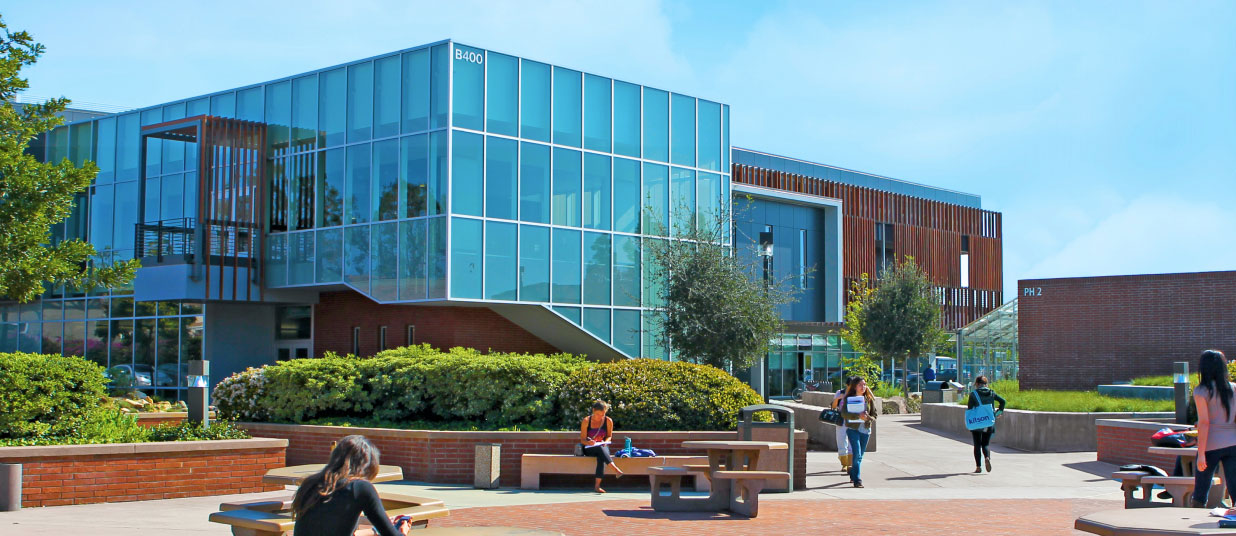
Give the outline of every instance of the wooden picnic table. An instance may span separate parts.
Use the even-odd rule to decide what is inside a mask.
[[[322,470],[326,464],[308,464],[271,469],[262,477],[262,482],[267,484],[291,486],[299,486],[304,479]],[[398,466],[379,465],[378,475],[371,481],[375,483],[403,480],[402,468]]]
[[[1125,509],[1102,511],[1082,516],[1075,521],[1074,529],[1103,536],[1195,536],[1236,535],[1236,529],[1218,529],[1219,518],[1209,516],[1207,509],[1164,507],[1160,508]]]

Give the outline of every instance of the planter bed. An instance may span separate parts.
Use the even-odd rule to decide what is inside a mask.
[[[1048,412],[1007,409],[997,423],[997,432],[992,439],[992,443],[1030,452],[1077,452],[1096,451],[1098,447],[1096,422],[1100,420],[1149,418],[1172,418],[1174,413],[1142,412],[1112,413]],[[964,425],[965,406],[954,404],[933,404],[922,405],[922,426],[935,430],[965,437],[970,436]]]

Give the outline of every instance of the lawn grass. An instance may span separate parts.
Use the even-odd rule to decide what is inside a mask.
[[[1067,412],[1167,412],[1174,411],[1174,401],[1160,401],[1131,398],[1101,396],[1095,391],[1072,391],[1020,390],[1018,380],[1002,380],[991,383],[990,387],[1008,401],[1005,409],[1016,409],[1034,411]],[[959,401],[964,405],[966,400]]]
[[[1174,386],[1172,375],[1163,375],[1159,376],[1150,376],[1131,379],[1132,385],[1139,386],[1157,386],[1170,387]],[[1198,373],[1191,373],[1189,377],[1190,379],[1190,385],[1195,386],[1198,384]]]

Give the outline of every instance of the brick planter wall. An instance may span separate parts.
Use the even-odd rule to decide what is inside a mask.
[[[1150,454],[1147,449],[1152,446],[1150,438],[1154,432],[1162,428],[1187,429],[1185,425],[1171,424],[1170,420],[1165,419],[1160,421],[1148,420],[1131,420],[1114,419],[1097,421],[1097,457],[1098,461],[1119,465],[1132,464],[1142,464],[1156,466],[1171,474],[1176,457]]]
[[[23,447],[0,447],[0,463],[22,464],[22,507],[34,507],[134,501],[206,496],[279,490],[283,487],[261,484],[261,477],[271,469],[284,466],[287,441],[280,439],[249,439],[212,441]]]
[[[136,413],[138,425],[152,428],[162,424],[178,424],[187,419],[188,412],[150,412],[146,413]],[[215,420],[215,413],[211,411],[210,418]]]
[[[328,459],[331,443],[347,435],[358,434],[367,437],[380,451],[382,464],[402,466],[406,480],[448,484],[471,484],[473,480],[474,446],[480,443],[496,443],[501,445],[500,464],[500,486],[519,487],[521,476],[521,455],[526,454],[570,454],[579,434],[575,432],[468,432],[405,430],[258,423],[237,423],[255,436],[280,438],[288,440],[287,465],[323,463]],[[705,455],[704,451],[683,449],[681,443],[688,440],[738,440],[737,432],[614,432],[614,444],[622,445],[626,437],[631,437],[635,447],[653,449],[658,455]],[[807,433],[799,430],[795,436],[795,489],[805,489]]]

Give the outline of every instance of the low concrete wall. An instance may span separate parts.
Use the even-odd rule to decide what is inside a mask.
[[[793,409],[795,413],[795,425],[797,429],[805,431],[808,436],[808,447],[812,450],[837,452],[836,437],[837,426],[819,421],[819,414],[824,408],[822,407],[788,401],[775,400],[771,403],[782,405]],[[879,427],[877,418],[877,424],[872,430],[867,449],[868,452],[875,452],[877,448],[877,432]]]
[[[997,422],[997,431],[991,440],[995,444],[1032,452],[1081,452],[1097,450],[1097,435],[1096,421],[1104,419],[1169,418],[1172,413],[1089,413],[1043,412],[1008,409]],[[964,423],[965,406],[953,404],[923,404],[921,424],[925,427],[957,435],[969,435]]]
[[[1182,430],[1191,428],[1187,425],[1173,424],[1174,418],[1129,420],[1123,419],[1103,419],[1096,421],[1097,433],[1097,457],[1098,461],[1119,465],[1132,464],[1140,464],[1156,466],[1171,474],[1175,463],[1175,456],[1149,454],[1148,449],[1152,445],[1150,437],[1157,431],[1163,428]]]
[[[1105,396],[1131,398],[1136,398],[1150,400],[1174,400],[1175,387],[1153,386],[1117,385],[1098,385],[1097,390],[1098,394]]]

